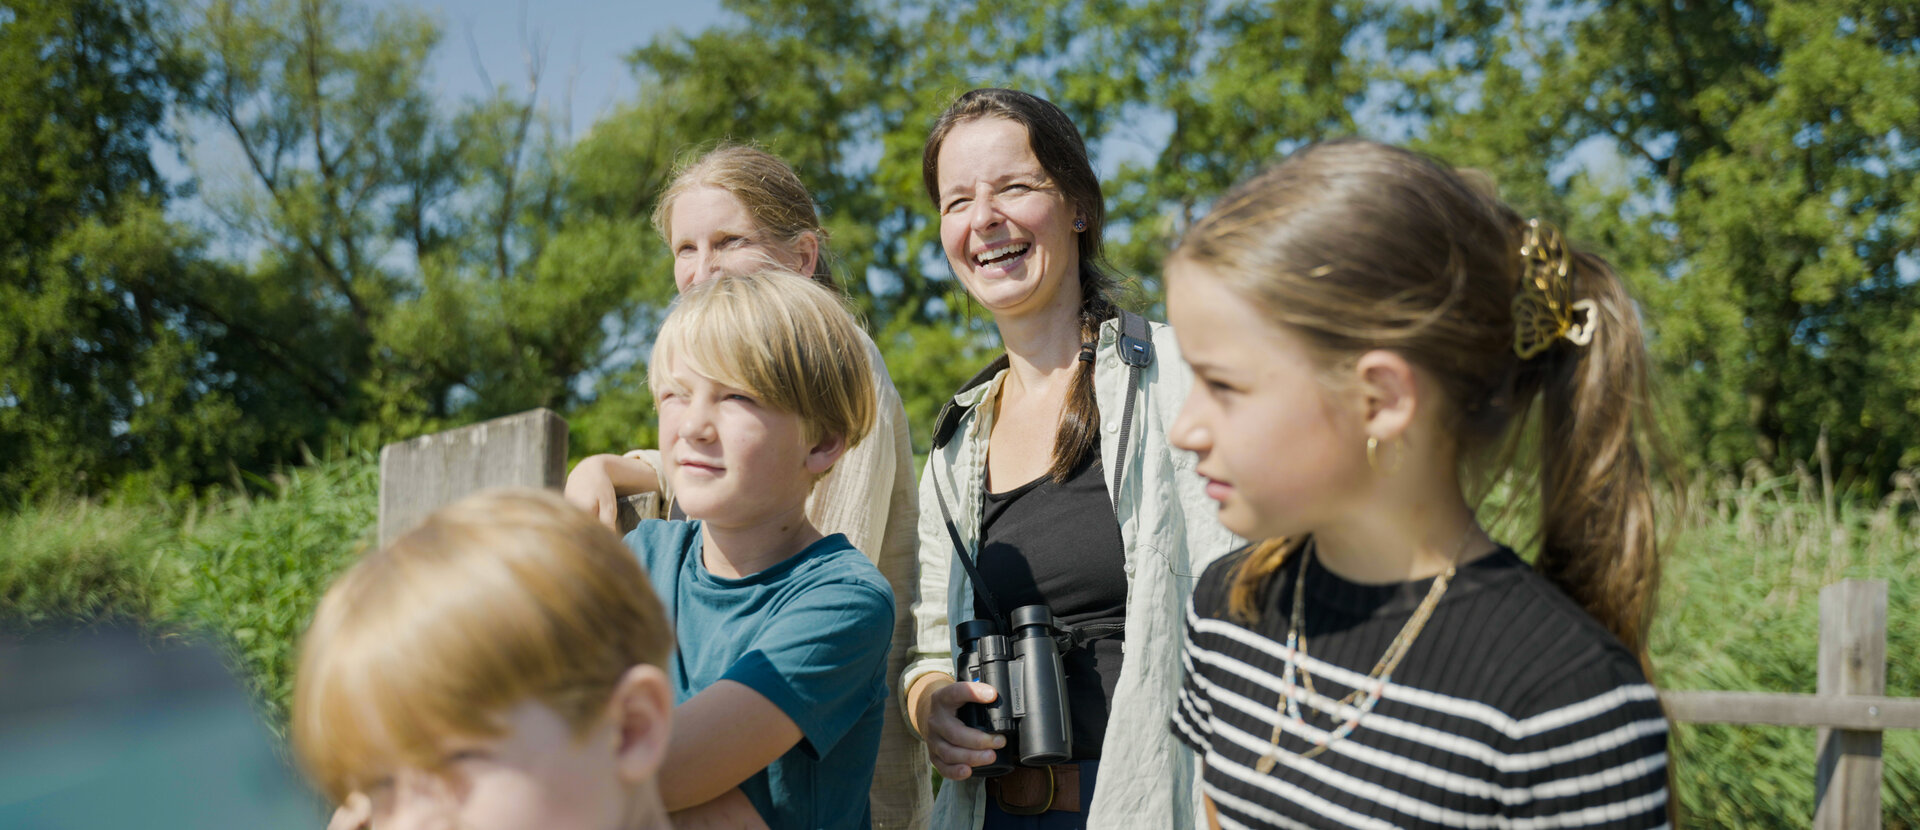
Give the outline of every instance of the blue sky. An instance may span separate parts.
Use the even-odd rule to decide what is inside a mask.
[[[432,82],[453,102],[466,97],[479,97],[489,91],[485,79],[519,88],[525,82],[528,44],[545,49],[541,92],[555,113],[570,112],[571,135],[577,138],[613,104],[631,99],[636,91],[624,58],[630,51],[666,31],[696,32],[722,20],[725,14],[716,0],[539,0],[402,0],[378,5],[415,8],[434,16],[442,27],[443,40],[434,58]]]
[[[442,37],[432,57],[428,82],[439,91],[445,110],[452,113],[462,100],[484,97],[492,85],[506,84],[517,91],[525,87],[530,49],[542,51],[540,96],[551,114],[567,114],[567,138],[581,138],[591,124],[619,103],[632,100],[637,91],[624,56],[658,35],[672,31],[697,32],[728,17],[717,0],[538,0],[353,0],[376,10],[410,8],[427,13],[440,25]],[[155,145],[152,157],[162,174],[177,185],[198,174],[204,193],[249,189],[253,183],[239,160],[238,147],[220,124],[206,118],[188,118],[175,124],[188,141],[191,171],[171,145]],[[245,258],[257,252],[258,241],[225,231],[196,195],[170,201],[169,215],[214,232],[213,244],[220,253]]]

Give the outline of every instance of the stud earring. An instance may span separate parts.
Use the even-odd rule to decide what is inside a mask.
[[[1088,226],[1086,220],[1083,218],[1075,218],[1073,225],[1074,232],[1082,232],[1086,231]]]

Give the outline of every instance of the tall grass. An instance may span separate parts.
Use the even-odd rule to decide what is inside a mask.
[[[1889,583],[1887,696],[1920,697],[1920,615],[1913,605],[1920,592],[1920,496],[1911,477],[1898,478],[1894,493],[1876,505],[1839,497],[1830,485],[1803,469],[1780,477],[1755,468],[1741,479],[1695,485],[1688,501],[1693,507],[1672,544],[1652,645],[1658,681],[1662,688],[1810,693],[1816,692],[1820,589],[1841,579],[1877,579]],[[1679,725],[1672,743],[1676,785],[1690,827],[1806,827],[1812,820],[1816,748],[1812,729],[1715,725]],[[1894,730],[1884,734],[1883,814],[1888,828],[1920,828],[1920,733]]]
[[[155,637],[201,639],[219,644],[261,707],[263,718],[276,734],[283,734],[296,642],[327,583],[370,541],[377,496],[377,465],[370,454],[356,453],[295,468],[265,482],[268,495],[180,503],[114,504],[55,502],[0,519],[0,624],[29,631],[51,626],[117,621],[138,623]]]
[[[296,640],[326,583],[370,541],[377,495],[377,463],[361,452],[291,470],[271,483],[271,495],[206,503],[117,505],[59,502],[0,519],[0,620],[31,627],[75,620],[139,620],[165,636],[201,637],[220,643],[258,698],[267,723],[282,731]],[[1743,478],[1695,485],[1687,496],[1688,511],[1672,538],[1652,647],[1658,683],[1665,688],[1813,693],[1816,689],[1819,589],[1843,578],[1881,579],[1890,584],[1888,695],[1920,697],[1920,556],[1920,491],[1910,477],[1898,480],[1894,495],[1872,504],[1842,497],[1809,471],[1775,476],[1756,469]],[[1815,739],[1811,729],[1682,724],[1675,729],[1672,760],[1684,827],[1807,827],[1812,821]],[[1885,740],[1884,815],[1888,828],[1920,828],[1920,732],[1889,732]],[[1523,518],[1498,531],[1502,538],[1522,539]]]

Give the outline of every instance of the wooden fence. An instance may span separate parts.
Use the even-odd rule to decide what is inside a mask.
[[[1881,826],[1882,732],[1889,729],[1920,729],[1920,699],[1885,698],[1888,608],[1887,583],[1880,581],[1844,581],[1822,589],[1817,691],[1816,695],[1712,691],[1666,691],[1661,698],[1674,721],[1807,727],[1819,729],[1815,827],[1819,830],[1878,830]],[[381,453],[379,537],[383,543],[436,507],[479,489],[501,486],[563,487],[568,449],[566,422],[550,410],[539,409],[386,446]],[[622,503],[622,525],[637,521],[633,504]]]
[[[1816,695],[1705,691],[1666,691],[1661,696],[1672,719],[1685,722],[1772,725],[1818,728],[1818,757],[1815,786],[1815,829],[1820,830],[1878,830],[1882,825],[1882,733],[1889,729],[1920,729],[1920,699],[1884,697],[1887,660],[1888,587],[1885,581],[1848,580],[1825,587],[1820,594],[1820,631]]]

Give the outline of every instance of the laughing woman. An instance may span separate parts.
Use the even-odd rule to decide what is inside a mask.
[[[1101,266],[1102,197],[1080,134],[1065,114],[1046,100],[1006,89],[967,92],[949,107],[933,130],[923,153],[924,186],[939,213],[942,245],[957,279],[995,322],[1006,352],[960,390],[942,414],[921,484],[920,569],[913,661],[901,678],[907,709],[945,783],[934,806],[934,826],[944,828],[1164,828],[1192,826],[1193,763],[1162,728],[1177,696],[1180,616],[1195,573],[1236,544],[1218,523],[1186,456],[1168,447],[1166,427],[1191,381],[1170,331],[1120,311],[1109,296],[1115,281]],[[955,680],[955,626],[1038,604],[1076,632],[1063,656],[1072,746],[1066,763],[1017,769],[983,783],[976,769],[1011,751],[1005,738],[968,727],[958,718],[962,705],[993,701],[992,686]]]

